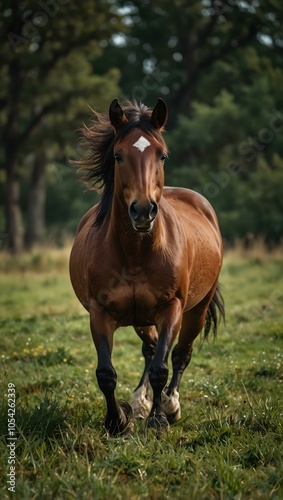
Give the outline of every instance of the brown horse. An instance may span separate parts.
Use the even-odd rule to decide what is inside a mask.
[[[96,113],[96,121],[92,128],[84,127],[85,142],[90,152],[79,164],[86,172],[84,179],[103,191],[101,201],[86,213],[80,223],[70,259],[71,280],[77,297],[90,314],[90,326],[98,357],[96,374],[99,386],[105,397],[107,406],[105,427],[113,435],[129,430],[133,418],[146,418],[148,426],[160,431],[180,419],[179,388],[181,377],[191,358],[193,342],[203,328],[205,338],[212,326],[215,334],[220,316],[224,316],[224,304],[218,285],[223,253],[221,236],[214,210],[205,198],[192,190],[164,187],[164,163],[168,153],[166,145],[161,135],[167,118],[167,106],[161,98],[152,111],[142,104],[126,101],[123,110],[116,98],[110,105],[109,117]],[[115,393],[117,376],[111,360],[114,333],[119,326],[133,326],[143,343],[142,350],[145,360],[145,368],[139,384],[134,392],[131,405],[124,401],[116,402]],[[168,355],[179,332],[178,341],[172,352],[173,375],[168,386]],[[151,400],[150,385],[153,395]]]

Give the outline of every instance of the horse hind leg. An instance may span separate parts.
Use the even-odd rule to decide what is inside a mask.
[[[135,327],[136,332],[143,341],[142,347],[142,351],[145,361],[145,365],[143,373],[139,383],[133,394],[131,405],[134,419],[146,419],[151,410],[152,404],[152,399],[150,391],[149,376],[149,369],[156,350],[157,338],[157,332],[155,326],[151,326],[147,327]]]
[[[188,345],[185,350],[178,343],[174,348],[172,352],[172,357],[173,373],[171,381],[166,391],[162,391],[162,408],[166,415],[169,424],[172,424],[178,421],[181,417],[181,409],[179,399],[179,387],[181,379],[185,369],[188,365],[190,361],[192,352],[192,344]]]
[[[162,394],[166,385],[168,377],[168,358],[171,348],[181,326],[182,316],[182,309],[180,300],[176,297],[171,300],[166,309],[163,309],[157,317],[157,321],[159,336],[155,354],[150,366],[149,375],[150,384],[153,390],[153,403],[151,411],[147,419],[147,428],[152,429],[158,433],[169,429],[169,423],[165,412],[162,407]]]
[[[162,408],[170,424],[177,422],[181,417],[181,409],[179,399],[179,388],[182,376],[191,359],[193,348],[193,342],[202,329],[205,323],[208,306],[201,303],[193,309],[184,313],[182,325],[179,335],[178,343],[174,348],[172,352],[172,361],[173,371],[172,378],[168,387],[162,393]]]
[[[169,423],[173,423],[177,421],[181,418],[181,410],[179,400],[179,387],[182,376],[191,359],[194,340],[205,326],[204,334],[206,338],[212,325],[215,334],[218,323],[217,310],[225,319],[224,303],[220,292],[217,283],[216,283],[206,296],[192,309],[183,314],[183,319],[177,346],[173,350],[172,355],[173,373],[171,381],[167,389],[162,392],[162,408],[165,413]]]

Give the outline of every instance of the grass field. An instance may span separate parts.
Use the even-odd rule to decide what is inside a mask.
[[[17,259],[3,256],[0,272],[1,386],[0,498],[41,499],[174,499],[283,499],[282,413],[283,359],[283,263],[278,256],[227,254],[221,277],[226,304],[227,324],[221,326],[216,341],[212,339],[200,348],[200,341],[196,341],[193,357],[181,383],[182,419],[167,433],[158,438],[146,433],[142,421],[136,425],[133,435],[127,438],[108,438],[102,426],[105,405],[95,379],[96,355],[89,331],[88,316],[80,306],[70,286],[67,270],[67,251],[62,251],[55,255],[47,252]],[[141,343],[131,328],[116,332],[113,360],[118,374],[117,397],[129,400],[142,371]],[[8,386],[16,390],[15,493],[8,491],[9,458],[13,458],[12,447],[8,448]]]

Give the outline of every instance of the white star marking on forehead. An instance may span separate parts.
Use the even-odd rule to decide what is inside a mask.
[[[141,152],[143,152],[149,145],[150,147],[150,142],[144,137],[142,136],[132,145],[135,147]]]

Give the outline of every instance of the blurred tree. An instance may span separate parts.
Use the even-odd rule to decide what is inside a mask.
[[[283,232],[283,220],[278,216],[281,196],[278,180],[282,178],[283,159],[283,96],[281,91],[283,84],[283,39],[282,32],[283,4],[278,0],[264,0],[260,2],[236,0],[203,0],[199,2],[183,0],[172,2],[168,0],[120,0],[119,4],[127,20],[129,32],[120,37],[120,49],[117,57],[117,49],[110,43],[106,49],[107,58],[118,57],[119,65],[127,68],[127,72],[122,74],[121,85],[124,92],[153,105],[159,95],[163,95],[169,106],[169,120],[167,128],[171,131],[166,138],[170,151],[170,160],[166,165],[168,183],[193,188],[205,195],[214,205],[219,215],[224,236],[230,240],[247,233],[264,234],[267,239],[280,240]],[[273,163],[277,157],[277,168]]]
[[[20,175],[28,176],[25,171],[28,155],[34,154],[33,172],[30,178],[31,185],[29,211],[29,224],[26,234],[26,239],[29,247],[42,232],[43,217],[39,216],[35,227],[36,214],[42,213],[42,206],[44,202],[44,191],[45,163],[57,154],[59,149],[62,156],[66,143],[75,126],[79,126],[79,118],[86,109],[87,103],[96,103],[98,108],[105,107],[113,96],[118,93],[119,70],[109,69],[103,75],[97,76],[90,60],[94,61],[103,51],[100,41],[106,39],[118,30],[123,30],[124,26],[119,15],[113,11],[113,2],[100,0],[88,0],[82,5],[66,0],[32,0],[19,2],[15,0],[0,0],[1,16],[0,26],[1,38],[0,54],[2,63],[2,83],[0,93],[0,122],[3,128],[3,146],[1,154],[5,172],[6,198],[5,209],[7,241],[8,248],[13,252],[21,251],[23,244],[23,220],[20,201]]]
[[[254,54],[246,53],[246,57],[255,59],[249,73],[250,81],[253,77],[258,55],[271,57],[278,67],[283,64],[282,46],[282,26],[283,6],[280,0],[245,1],[239,0],[204,0],[200,1],[176,0],[119,0],[119,4],[130,28],[129,33],[120,35],[120,49],[119,54],[113,44],[108,44],[105,54],[113,59],[118,57],[119,66],[128,69],[122,74],[121,85],[125,93],[143,100],[150,96],[151,105],[161,93],[166,97],[171,110],[171,117],[168,125],[170,129],[175,125],[178,114],[190,114],[192,102],[198,100],[210,103],[215,96],[215,88],[208,85],[210,74],[215,72],[215,63],[228,63],[225,80],[218,79],[218,92],[221,88],[229,90],[233,82],[234,71],[245,56],[242,48],[254,47]]]
[[[27,223],[25,239],[26,247],[31,248],[34,244],[43,240],[45,229],[45,212],[46,190],[46,167],[47,163],[46,156],[46,151],[43,149],[38,149],[34,156],[34,161],[30,181],[30,186],[28,200],[28,206]]]
[[[231,242],[238,237],[244,238],[247,233],[257,236],[263,235],[267,241],[279,242],[283,233],[283,219],[280,215],[283,211],[281,190],[283,179],[283,112],[283,102],[277,91],[283,84],[283,71],[278,69],[276,80],[267,82],[267,73],[261,69],[253,83],[238,94],[237,99],[227,91],[223,91],[216,97],[211,105],[196,101],[192,103],[192,111],[190,117],[179,115],[176,127],[168,136],[167,140],[171,154],[167,167],[167,182],[195,189],[209,199],[218,213],[224,237]]]
[[[111,99],[120,94],[119,84],[124,95],[131,96],[152,107],[161,94],[169,105],[169,134],[165,137],[170,149],[170,160],[166,163],[167,183],[194,188],[211,201],[218,213],[224,237],[231,241],[239,236],[244,237],[246,233],[263,234],[268,238],[278,242],[283,232],[281,193],[283,162],[283,41],[282,32],[283,4],[278,0],[247,1],[233,0],[170,1],[166,0],[87,0],[80,6],[69,0],[32,0],[26,1],[0,0],[2,14],[0,19],[2,71],[2,84],[0,90],[0,121],[4,131],[4,145],[0,152],[5,171],[0,172],[0,192],[5,180],[7,189],[6,215],[10,249],[15,251],[22,246],[23,230],[21,207],[23,207],[26,230],[26,244],[30,246],[43,232],[42,204],[47,203],[46,222],[49,229],[56,233],[59,225],[73,231],[79,217],[96,198],[92,191],[81,197],[71,169],[67,169],[66,156],[79,156],[76,145],[76,130],[85,117],[88,103],[98,109],[107,109]]]

